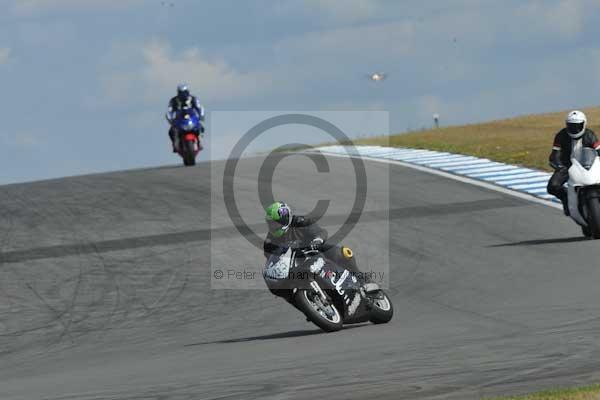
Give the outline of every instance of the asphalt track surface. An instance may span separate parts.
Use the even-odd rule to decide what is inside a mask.
[[[551,386],[589,383],[600,378],[600,250],[597,242],[580,239],[579,230],[556,209],[407,168],[366,162],[371,187],[389,187],[389,202],[384,201],[385,193],[370,189],[368,208],[348,242],[390,255],[389,291],[395,306],[395,317],[387,326],[365,324],[324,335],[287,304],[263,290],[211,289],[211,269],[235,255],[249,265],[261,265],[263,256],[235,231],[219,204],[220,161],[191,168],[171,167],[96,175],[0,187],[0,399],[6,399],[342,399],[398,399],[469,398],[526,392]],[[277,166],[275,193],[287,192],[295,204],[311,209],[316,195],[342,197],[337,183],[355,180],[345,159],[330,158],[331,174],[317,174],[310,162],[298,155]],[[260,213],[251,199],[257,184],[250,177],[262,164],[262,159],[245,159],[237,184],[242,197],[237,203],[252,227],[260,230]]]

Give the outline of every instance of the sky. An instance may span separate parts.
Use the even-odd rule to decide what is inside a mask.
[[[213,140],[199,159],[225,159],[244,128],[211,131],[211,112],[257,112],[320,111],[389,112],[389,131],[400,132],[432,126],[432,114],[438,113],[442,125],[472,123],[524,114],[600,105],[600,3],[594,0],[487,1],[481,0],[412,1],[356,0],[205,1],[195,0],[0,0],[0,150],[0,184],[35,180],[79,174],[181,163],[170,151],[164,112],[178,82],[187,82],[208,111],[208,134]],[[302,133],[297,129],[281,130],[279,141],[297,142]],[[357,125],[351,136],[382,134]],[[367,78],[372,72],[385,72],[387,79],[375,83]],[[256,150],[267,150],[273,141],[256,142]]]

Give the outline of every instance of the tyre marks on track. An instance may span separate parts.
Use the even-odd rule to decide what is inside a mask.
[[[226,238],[238,232],[235,226],[230,226],[213,229],[202,229],[179,232],[91,242],[80,241],[75,244],[60,245],[40,247],[23,250],[8,251],[0,253],[0,269],[4,265],[32,260],[66,257],[75,255],[96,254],[149,247],[166,246]],[[391,219],[391,220],[419,218],[485,211],[514,207],[525,207],[531,204],[506,196],[493,199],[430,205],[415,207],[396,208],[385,211],[364,211],[358,215],[361,223],[367,223]],[[329,226],[342,223],[348,218],[347,214],[324,216],[319,223],[324,226]],[[265,228],[263,223],[249,225],[252,229],[261,230]]]

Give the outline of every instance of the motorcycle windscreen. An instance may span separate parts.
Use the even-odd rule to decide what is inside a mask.
[[[185,109],[178,112],[176,119],[176,124],[179,129],[183,131],[193,131],[198,130],[199,124],[199,114],[195,110]]]
[[[586,170],[589,170],[598,156],[598,154],[596,150],[589,148],[584,148],[582,150],[579,162]]]
[[[194,131],[198,129],[198,125],[197,122],[192,119],[184,119],[186,118],[178,120],[177,126],[179,130],[184,131]]]

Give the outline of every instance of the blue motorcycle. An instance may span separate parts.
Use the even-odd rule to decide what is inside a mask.
[[[175,118],[171,122],[172,127],[174,128],[176,133],[175,138],[175,147],[178,153],[183,158],[184,166],[191,166],[195,165],[195,159],[197,155],[203,148],[200,141],[200,135],[202,128],[198,111],[192,108],[185,108],[176,112]]]

